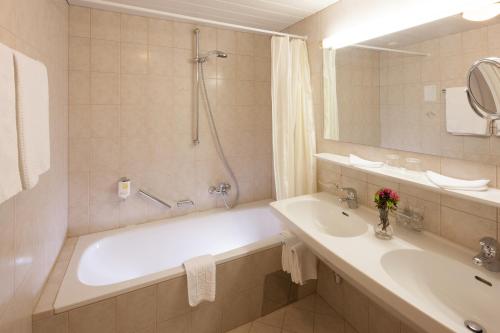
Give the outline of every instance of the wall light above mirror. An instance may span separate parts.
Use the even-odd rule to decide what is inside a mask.
[[[422,25],[338,49],[323,48],[324,92],[324,138],[332,140],[414,152],[469,159],[480,159],[479,155],[500,154],[500,148],[490,149],[490,135],[500,133],[500,126],[476,115],[467,100],[467,72],[472,64],[485,57],[500,57],[500,17],[480,22],[465,20],[461,13]],[[480,81],[475,88],[484,91]]]

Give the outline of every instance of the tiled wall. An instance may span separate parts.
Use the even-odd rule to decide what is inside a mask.
[[[334,272],[324,263],[320,262],[318,273],[318,294],[336,311],[345,319],[345,332],[352,333],[425,333],[414,326],[414,323],[407,323],[400,320],[396,314],[389,311],[383,306],[373,301],[346,280],[342,280],[340,284],[336,283]]]
[[[480,238],[484,236],[500,238],[496,208],[478,204],[470,201],[460,200],[419,189],[412,186],[394,183],[359,172],[333,166],[323,162],[318,165],[318,178],[320,189],[325,189],[325,184],[337,183],[345,187],[353,187],[357,189],[361,203],[372,206],[372,196],[380,186],[388,186],[399,191],[405,201],[416,207],[425,207],[425,225],[426,229],[472,249],[478,249]],[[385,161],[388,154],[398,154],[403,162],[406,157],[415,157],[421,160],[423,170],[432,170],[449,176],[467,179],[487,178],[491,180],[490,186],[499,187],[500,183],[498,176],[500,169],[500,164],[481,153],[459,156],[471,160],[458,159],[379,148],[356,144],[337,142],[323,139],[322,132],[323,123],[322,90],[322,52],[319,46],[330,24],[326,19],[335,11],[335,4],[307,18],[287,29],[292,33],[308,35],[309,58],[312,72],[312,87],[316,102],[314,106],[317,131],[317,152],[328,152],[346,155],[352,152],[368,159]],[[500,146],[496,138],[487,139],[466,138],[483,142],[476,147],[476,152],[486,149],[493,151]],[[453,76],[456,70],[463,74],[465,60],[461,55],[453,58],[458,59],[455,67],[446,68],[447,73]],[[453,49],[453,44],[465,45],[464,39],[455,36],[446,41],[448,48]],[[495,31],[498,26],[494,26],[482,31],[482,39],[477,39],[478,43],[484,43],[485,31]],[[470,58],[480,57],[480,54],[471,53]],[[465,138],[455,138],[465,145]],[[498,43],[498,38],[490,43]]]
[[[285,282],[269,282],[268,276],[274,276],[281,268],[281,245],[224,263],[217,266],[217,284],[216,301],[212,303],[204,303],[192,309],[188,303],[186,276],[184,276],[78,308],[56,315],[49,314],[37,315],[33,323],[33,333],[65,333],[69,332],[92,333],[98,332],[143,333],[155,332],[218,333],[225,332],[255,319],[288,303],[290,290],[289,279],[284,278]],[[295,299],[304,297],[315,292],[316,283],[298,289]],[[272,309],[265,305],[270,300],[274,300]]]
[[[171,212],[133,194],[126,202],[120,202],[116,195],[116,182],[122,175],[131,178],[136,190],[139,186],[170,202],[189,198],[196,203],[195,211],[216,207],[217,201],[206,193],[209,186],[229,179],[218,159],[210,133],[203,103],[200,104],[201,144],[194,147],[191,142],[191,125],[193,101],[193,25],[185,23],[128,15],[72,6],[70,12],[70,197],[69,235],[79,235],[188,212],[174,208]],[[241,203],[271,197],[271,129],[270,84],[270,40],[265,36],[201,26],[201,49],[206,50],[219,49],[229,54],[227,59],[210,59],[206,65],[207,85],[223,147],[241,185]]]
[[[500,55],[500,23],[485,27],[422,42],[403,48],[413,51],[428,53],[429,57],[400,55],[387,52],[380,52],[380,95],[382,123],[382,146],[389,148],[409,150],[424,153],[496,164],[500,163],[500,139],[496,137],[481,137],[455,136],[447,133],[445,118],[445,96],[440,90],[452,87],[466,86],[466,74],[472,63],[483,57]],[[436,86],[437,100],[425,103],[423,94],[424,86]]]
[[[32,190],[23,192],[0,205],[0,333],[31,333],[31,313],[44,282],[57,256],[66,234],[68,206],[67,147],[68,138],[67,129],[67,92],[68,6],[65,0],[1,0],[0,5],[0,42],[43,62],[48,67],[50,103],[51,169],[41,177],[39,184]]]
[[[375,51],[358,48],[344,48],[336,51],[336,72],[339,121],[340,141],[361,143],[360,144],[380,145],[381,141],[381,123],[379,90],[380,88],[379,77],[380,79],[379,53]]]

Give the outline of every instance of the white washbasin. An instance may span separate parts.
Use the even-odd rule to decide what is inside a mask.
[[[290,212],[300,218],[309,219],[317,228],[325,233],[334,237],[356,237],[368,231],[368,225],[353,211],[349,212],[339,209],[338,205],[328,202],[324,203],[318,201],[306,200],[304,201],[292,202],[289,207]]]
[[[430,307],[434,307],[459,321],[463,321],[463,317],[480,323],[485,322],[498,323],[500,294],[499,285],[491,283],[482,272],[469,266],[445,256],[414,249],[399,249],[387,253],[382,256],[381,263],[384,269],[394,281],[412,293],[425,295]],[[498,304],[492,308],[491,304]]]
[[[420,233],[395,227],[396,235],[391,241],[381,240],[375,237],[372,228],[378,221],[377,211],[364,207],[351,210],[340,205],[337,198],[327,193],[318,193],[270,203],[289,229],[300,238],[315,252],[358,286],[428,332],[454,332],[471,333],[464,325],[464,320],[472,320],[481,324],[488,333],[500,333],[500,273],[492,273],[472,263],[473,252],[427,232]],[[476,276],[488,282],[491,286],[475,278]]]

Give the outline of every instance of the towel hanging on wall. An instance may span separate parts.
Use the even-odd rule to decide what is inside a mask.
[[[1,135],[0,144],[0,173],[2,177],[0,184],[0,203],[10,198],[22,190],[19,167],[18,144],[16,122],[15,84],[13,51],[0,43],[0,131]]]
[[[38,182],[40,175],[49,170],[50,166],[50,143],[49,120],[49,104],[48,77],[47,70],[44,64],[18,52],[14,52],[16,97],[17,131],[20,170],[22,186],[26,190],[34,187]]]
[[[475,113],[469,104],[466,93],[466,87],[454,87],[446,89],[446,126],[447,132],[456,135],[466,135],[487,136],[491,136],[491,122],[482,118]]]

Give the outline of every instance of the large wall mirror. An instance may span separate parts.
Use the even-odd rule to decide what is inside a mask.
[[[462,157],[467,149],[473,150],[470,156],[483,146],[485,156],[491,153],[489,146],[500,132],[500,122],[481,118],[471,107],[467,99],[468,71],[475,62],[486,57],[500,57],[500,18],[479,22],[468,21],[457,15],[339,49],[323,49],[324,91],[324,138],[333,140],[415,152],[447,156]],[[474,72],[471,79],[471,86],[479,102],[490,110],[500,110],[500,66],[489,74],[499,75],[497,83],[491,85],[479,71]]]

